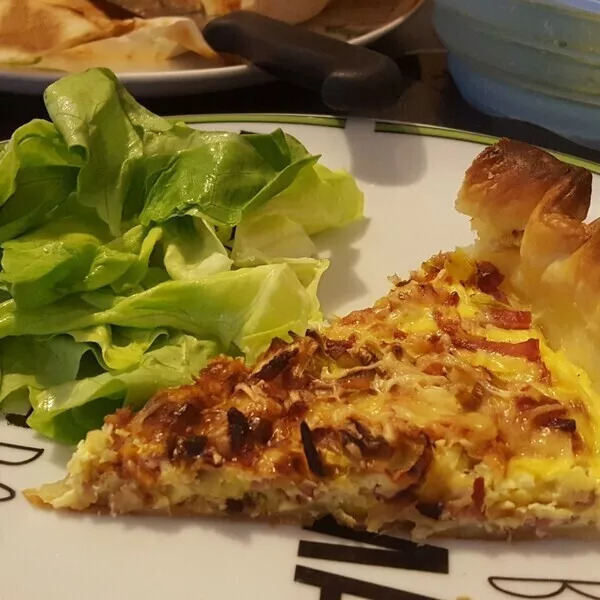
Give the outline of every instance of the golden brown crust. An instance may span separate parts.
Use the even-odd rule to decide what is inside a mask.
[[[471,216],[475,230],[490,243],[496,243],[514,234],[525,230],[533,213],[543,201],[547,201],[546,212],[559,212],[581,222],[586,216],[589,208],[591,193],[591,174],[583,168],[572,166],[560,161],[545,151],[523,143],[504,139],[496,144],[485,149],[476,159],[467,171],[456,205],[458,211]]]
[[[590,204],[592,175],[585,169],[565,164],[542,150],[517,142],[504,140],[481,153],[468,171],[457,201],[457,209],[469,215],[479,236],[474,252],[500,265],[514,289],[532,303],[553,347],[565,349],[571,359],[587,370],[596,383],[600,385],[600,374],[596,368],[600,357],[600,313],[597,308],[600,291],[600,222],[585,223]],[[512,232],[511,243],[507,243],[506,231]]]
[[[461,539],[465,540],[527,542],[543,539],[587,540],[597,542],[600,538],[600,529],[588,526],[566,524],[542,532],[534,525],[527,525],[510,529],[489,523],[485,528],[481,523],[458,523],[432,531],[431,521],[417,518],[403,522],[396,522],[393,527],[385,527],[379,532],[390,535],[411,535],[416,539],[424,539],[430,537],[445,539]],[[241,523],[256,522],[276,526],[304,526],[309,527],[314,524],[314,518],[303,521],[297,517],[288,517],[277,515],[251,517],[241,514],[234,514],[222,512],[216,512],[199,515],[197,511],[179,507],[159,510],[148,509],[128,514],[132,517],[167,517],[171,519],[203,518],[209,520],[219,520],[224,519]],[[23,493],[30,503],[40,509],[51,510],[51,506],[42,500],[34,490],[27,490]],[[110,510],[106,507],[90,507],[82,511],[71,509],[67,510],[105,517],[110,516]]]

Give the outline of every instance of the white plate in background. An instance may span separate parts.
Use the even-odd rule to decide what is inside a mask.
[[[238,88],[267,81],[271,78],[262,71],[252,66],[242,65],[215,67],[210,61],[198,57],[184,56],[154,71],[122,72],[116,73],[133,95],[148,97],[210,92]],[[354,45],[365,45],[373,42],[403,23],[419,9],[425,0],[334,0],[322,13],[304,25],[315,31],[345,40]],[[30,68],[0,66],[0,91],[29,94],[41,94],[49,84],[67,73],[62,72],[37,70]]]

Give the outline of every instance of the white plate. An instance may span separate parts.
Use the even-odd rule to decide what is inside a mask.
[[[563,541],[527,543],[466,542],[431,542],[438,550],[409,545],[406,553],[384,550],[391,538],[378,537],[370,547],[379,552],[364,554],[364,543],[296,528],[202,520],[94,517],[45,511],[30,507],[18,490],[61,478],[70,452],[23,429],[0,423],[0,498],[10,498],[10,489],[17,490],[15,497],[0,503],[0,599],[5,600],[152,600],[175,599],[198,600],[348,600],[355,598],[395,600],[509,600],[513,598],[548,598],[560,595],[561,599],[600,598],[600,550],[596,544]],[[222,123],[208,117],[193,119],[202,128],[268,132],[280,123],[314,152],[322,153],[325,165],[352,170],[366,193],[366,222],[319,238],[320,251],[332,255],[332,266],[324,281],[321,295],[327,312],[341,312],[368,305],[387,290],[386,276],[396,272],[402,275],[435,252],[471,241],[468,220],[454,211],[453,200],[465,170],[489,138],[427,127],[306,117],[230,116]],[[412,570],[408,561],[419,553],[425,556]],[[350,552],[359,564],[341,560]],[[374,566],[379,559],[393,566]],[[599,166],[583,163],[598,173]],[[31,447],[19,450],[5,444]],[[332,559],[307,558],[316,554]],[[600,201],[597,193],[594,198],[596,209]]]
[[[210,92],[238,88],[267,81],[271,78],[262,71],[252,66],[241,65],[215,68],[208,61],[192,59],[188,57],[159,70],[139,72],[121,72],[117,75],[134,95],[147,97]],[[378,39],[405,21],[419,9],[425,0],[335,0],[324,12],[306,24],[312,30],[345,40],[356,45],[366,45]],[[48,85],[66,73],[28,69],[0,67],[0,91],[30,94],[41,94]]]

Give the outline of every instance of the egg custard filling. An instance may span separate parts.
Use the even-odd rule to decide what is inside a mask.
[[[90,432],[73,455],[65,480],[25,492],[31,502],[59,509],[95,512],[237,516],[308,524],[328,514],[344,525],[374,531],[409,529],[415,539],[435,534],[477,537],[541,537],[549,535],[596,536],[600,529],[600,370],[595,367],[600,359],[600,222],[585,224],[591,196],[591,174],[530,146],[504,140],[484,151],[468,170],[456,206],[470,217],[478,236],[474,248],[435,255],[405,281],[393,277],[391,291],[372,306],[286,341],[276,339],[254,365],[225,356],[210,362],[192,385],[161,391],[137,414],[126,408],[107,418],[103,429]]]

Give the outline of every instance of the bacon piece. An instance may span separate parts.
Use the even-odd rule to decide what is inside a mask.
[[[375,314],[373,308],[366,308],[368,309],[357,310],[352,312],[340,319],[340,324],[345,325],[364,325],[373,322]]]
[[[538,362],[541,358],[539,340],[534,338],[521,342],[515,343],[490,341],[484,338],[480,338],[472,335],[469,339],[453,339],[455,346],[474,351],[478,349],[508,356],[523,358],[532,362]]]
[[[360,391],[370,390],[375,373],[373,371],[369,370],[348,375],[338,380],[339,385],[345,390]]]
[[[534,338],[521,342],[516,343],[491,341],[483,337],[472,335],[462,329],[460,322],[455,319],[449,319],[438,312],[435,317],[438,325],[442,330],[449,335],[455,347],[473,351],[482,350],[508,356],[523,358],[532,362],[536,362],[541,361],[541,354],[539,340]]]
[[[551,372],[548,368],[544,361],[540,359],[538,365],[540,369],[540,381],[549,385],[552,385],[552,376]]]
[[[446,369],[442,363],[438,362],[433,362],[428,365],[423,371],[425,373],[429,375],[438,376],[444,376],[446,373]]]
[[[532,316],[531,312],[527,311],[512,310],[496,308],[491,308],[486,311],[485,319],[487,323],[506,330],[526,330],[531,328],[532,324]]]

